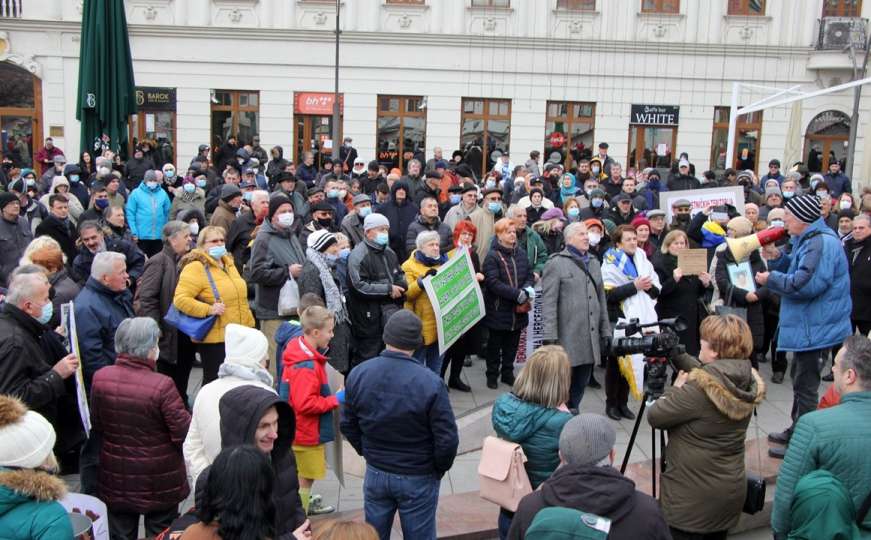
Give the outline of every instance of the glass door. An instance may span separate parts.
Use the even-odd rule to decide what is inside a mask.
[[[667,168],[671,166],[676,139],[677,127],[630,125],[628,168],[639,169],[643,167]]]

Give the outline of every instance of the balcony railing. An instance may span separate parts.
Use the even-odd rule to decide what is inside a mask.
[[[853,46],[857,49],[864,50],[866,46],[868,19],[856,17],[823,17],[820,21],[819,34],[816,46],[816,50],[843,50]]]
[[[0,0],[0,18],[22,18],[22,8],[23,0]]]

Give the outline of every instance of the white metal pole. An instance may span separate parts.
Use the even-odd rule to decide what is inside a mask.
[[[814,97],[836,93],[843,90],[866,84],[871,83],[871,77],[853,81],[832,87],[802,94],[797,96],[792,96],[784,98],[771,102],[767,102],[763,104],[755,104],[740,109],[739,114],[745,114],[772,107],[784,105],[794,102]]]
[[[734,165],[734,144],[736,136],[736,132],[738,111],[738,102],[741,83],[737,82],[733,82],[733,87],[730,111],[726,153],[725,168],[732,168]]]

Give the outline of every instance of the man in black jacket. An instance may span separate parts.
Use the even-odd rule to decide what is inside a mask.
[[[71,267],[76,255],[76,247],[75,243],[78,236],[76,229],[69,218],[69,199],[64,194],[54,194],[49,197],[50,215],[37,226],[35,233],[37,237],[45,235],[57,241],[67,259],[67,265]]]
[[[685,159],[681,159],[678,164],[678,175],[677,175],[668,181],[668,190],[673,191],[695,189],[701,188],[701,184],[698,179],[690,175],[690,163]]]
[[[871,330],[871,217],[863,213],[854,218],[853,223],[852,240],[848,242],[846,248],[850,271],[852,306],[852,322],[854,327],[859,329],[860,334],[867,335]]]
[[[91,266],[97,253],[104,251],[118,252],[125,255],[127,271],[129,275],[132,289],[144,270],[145,254],[132,244],[124,240],[118,239],[106,238],[104,233],[97,221],[87,221],[80,224],[79,233],[79,238],[82,244],[73,262],[73,272],[80,285],[84,286],[91,273]]]
[[[407,183],[403,181],[396,181],[390,190],[391,196],[387,202],[376,207],[374,212],[385,216],[390,224],[389,233],[389,245],[400,261],[405,261],[408,256],[406,245],[406,237],[410,226],[418,216],[418,206],[411,201],[411,191]]]
[[[621,475],[612,465],[615,455],[614,447],[616,435],[613,425],[601,415],[583,413],[567,421],[561,433],[559,443],[560,465],[550,478],[543,483],[540,488],[522,499],[514,516],[508,536],[511,540],[521,540],[535,534],[536,516],[542,509],[556,507],[576,510],[580,513],[591,514],[610,521],[610,531],[606,534],[609,540],[671,540],[669,529],[655,500],[637,490],[633,481]],[[578,515],[564,523],[549,522],[558,530],[551,529],[553,533],[564,532],[567,536],[583,527],[592,526]]]

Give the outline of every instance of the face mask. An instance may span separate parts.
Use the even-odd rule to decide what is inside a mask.
[[[97,170],[98,176],[104,176],[110,174],[111,170],[107,167],[103,166],[104,167],[99,167]]]
[[[335,189],[330,189],[327,193],[328,198],[332,198],[334,199],[339,197],[339,190]]]
[[[103,210],[108,207],[109,203],[108,199],[96,199],[95,202],[95,207],[99,209],[99,210]]]
[[[334,221],[330,218],[325,218],[321,219],[316,220],[320,226],[324,228],[328,228],[332,226],[333,222]]]
[[[793,197],[795,193],[792,191],[783,191],[782,194],[784,198],[785,199],[789,199]]]
[[[591,200],[591,206],[595,208],[601,208],[603,205],[603,200],[599,198],[595,198]]]
[[[678,222],[686,222],[690,221],[690,215],[688,214],[677,214],[676,213],[675,218]]]
[[[80,175],[71,175],[69,178],[70,182],[75,183],[79,182],[80,177],[78,176]]]
[[[331,254],[327,253],[325,253],[325,259],[327,263],[331,266],[335,265],[338,259],[338,255]]]
[[[346,260],[349,256],[351,252],[351,248],[342,248],[339,253],[339,258],[343,260]]]
[[[461,200],[461,195],[450,195],[450,203],[453,205],[459,204]]]
[[[53,305],[51,301],[43,306],[40,316],[35,319],[43,325],[48,323],[51,318],[53,314]]]
[[[198,222],[193,222],[195,223],[190,223],[189,226],[191,234],[196,235],[199,233],[199,226]]]
[[[201,188],[205,188],[207,183],[206,180],[197,180],[196,183],[197,187]]]
[[[492,201],[488,203],[488,208],[490,212],[495,214],[501,212],[502,208],[502,206],[501,202],[493,201]]]
[[[345,190],[339,190],[338,193],[338,198],[340,199],[344,199],[347,195],[347,191]]]
[[[575,207],[571,207],[573,208],[569,208],[567,213],[570,218],[576,218],[578,217],[580,212],[579,208]]]
[[[772,226],[770,227],[784,227],[784,221],[780,220],[772,220],[770,225]]]
[[[285,213],[278,216],[278,222],[281,227],[286,228],[291,227],[294,222],[295,216],[293,213]]]
[[[194,193],[196,189],[196,188],[195,184],[187,183],[183,185],[183,190],[188,193]]]
[[[485,188],[488,189],[492,189],[496,187],[496,184],[494,180],[487,180],[485,183]]]
[[[816,195],[821,198],[825,198],[828,197],[828,192],[824,191],[818,191],[817,190]]]
[[[592,246],[596,246],[600,243],[601,239],[601,234],[597,233],[592,233],[592,232],[587,235],[589,236],[588,237],[589,241]]]
[[[249,202],[252,200],[253,196],[253,192],[246,192],[244,193],[243,194],[243,200]]]
[[[34,179],[30,178],[26,181],[27,186],[35,186],[36,182]]]
[[[245,160],[241,158],[237,158],[237,163],[241,165],[244,164]]]
[[[596,167],[592,167],[591,170],[592,174],[597,175],[600,173],[600,168]]]
[[[843,210],[851,209],[852,205],[850,201],[846,200],[842,200],[839,204],[840,208]]]
[[[168,178],[173,178],[175,175],[175,171],[173,170],[166,170],[164,173],[164,175]]]
[[[226,248],[223,244],[219,246],[213,246],[208,249],[208,254],[214,259],[219,259],[226,254]]]
[[[371,214],[372,208],[368,206],[366,207],[361,207],[358,211],[359,216],[363,218]]]
[[[153,181],[148,181],[150,182],[146,182],[146,187],[153,190],[153,189],[157,188],[158,184],[157,182]]]
[[[375,242],[380,245],[382,246],[386,246],[389,240],[389,234],[386,232],[378,232],[375,238]]]

